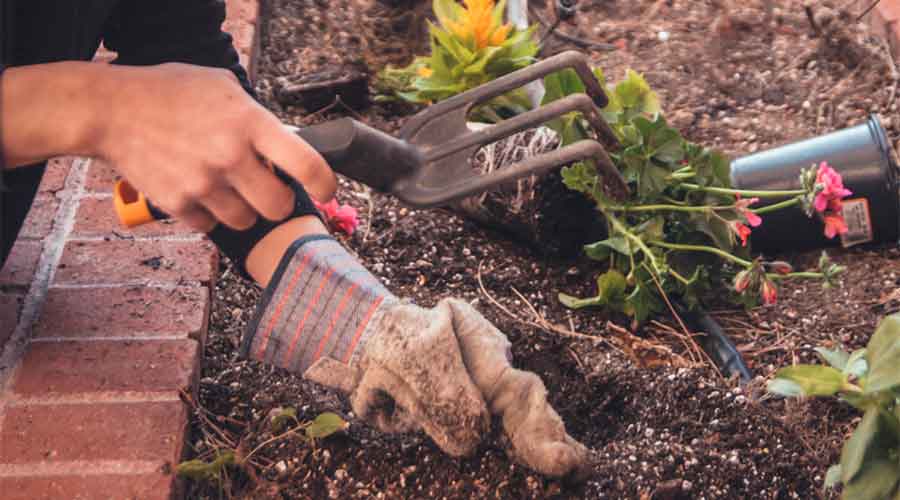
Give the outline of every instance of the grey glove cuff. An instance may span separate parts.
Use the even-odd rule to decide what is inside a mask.
[[[399,301],[339,243],[328,235],[317,235],[298,239],[285,253],[258,306],[253,319],[248,326],[242,344],[242,356],[278,366],[302,374],[320,358],[327,356],[348,365],[356,352],[360,352],[368,339],[373,319],[380,308]]]

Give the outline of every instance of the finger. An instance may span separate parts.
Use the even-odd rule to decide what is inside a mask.
[[[183,221],[192,228],[205,234],[213,230],[217,224],[216,219],[206,210],[202,207],[198,206],[177,214],[177,217]]]
[[[555,477],[569,476],[576,479],[582,476],[587,467],[588,457],[587,448],[567,434],[564,423],[558,414],[547,401],[547,390],[540,378],[533,373],[514,369],[506,370],[498,386],[496,399],[492,405],[492,409],[497,410],[502,416],[504,431],[512,443],[512,454],[518,461],[543,474]]]
[[[233,229],[241,231],[248,229],[254,225],[257,219],[258,215],[254,209],[236,192],[232,188],[225,186],[211,191],[202,201],[205,208],[210,213],[220,222]]]
[[[327,202],[333,197],[336,189],[336,177],[322,156],[313,148],[299,137],[288,130],[274,115],[260,107],[261,112],[258,118],[252,126],[251,137],[254,149],[303,185],[307,192],[314,198],[321,202]]]
[[[506,336],[476,310],[472,305],[465,301],[451,298],[443,300],[452,311],[453,330],[459,343],[461,353],[469,375],[488,403],[494,399],[497,384],[505,370],[511,368],[511,345]]]
[[[255,156],[251,155],[249,159],[245,161],[241,168],[234,169],[228,176],[228,180],[239,195],[258,213],[267,219],[274,221],[280,221],[285,219],[293,213],[294,203],[294,192],[269,169],[260,162]]]

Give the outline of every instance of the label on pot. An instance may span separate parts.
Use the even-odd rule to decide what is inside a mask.
[[[847,226],[848,230],[845,234],[841,235],[842,244],[844,248],[873,241],[874,237],[871,217],[868,200],[865,198],[843,200],[843,216]]]

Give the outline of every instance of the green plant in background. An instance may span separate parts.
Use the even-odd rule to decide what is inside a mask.
[[[275,435],[264,441],[248,453],[243,453],[239,445],[237,450],[231,449],[220,449],[215,451],[215,456],[212,460],[194,459],[179,463],[175,472],[180,476],[203,482],[216,482],[221,486],[229,468],[246,468],[252,466],[251,458],[263,447],[290,437],[300,437],[313,447],[316,441],[348,428],[349,424],[338,415],[331,412],[324,412],[311,421],[300,422],[297,417],[296,409],[292,407],[279,408],[269,419],[269,430]]]
[[[815,349],[828,366],[801,364],[780,369],[767,386],[770,393],[791,397],[806,396],[835,397],[864,412],[861,421],[843,447],[839,463],[828,470],[825,483],[826,487],[843,484],[843,498],[849,500],[887,500],[900,498],[900,403],[900,314],[884,318],[865,348],[850,353],[841,349],[831,350],[821,348]]]
[[[559,294],[562,303],[571,308],[599,306],[625,313],[640,322],[665,309],[668,295],[680,296],[688,306],[695,306],[706,292],[731,283],[735,301],[751,306],[761,302],[774,303],[777,297],[776,281],[792,278],[817,278],[831,285],[843,268],[832,263],[824,253],[816,270],[795,273],[786,262],[767,262],[750,257],[748,243],[753,227],[761,225],[764,213],[796,206],[806,208],[809,216],[824,216],[826,236],[833,237],[846,230],[841,214],[841,199],[851,193],[844,188],[839,175],[824,162],[801,173],[802,189],[783,191],[749,191],[730,188],[730,160],[722,153],[685,140],[679,132],[668,125],[660,109],[659,100],[642,76],[629,69],[621,82],[609,86],[601,69],[594,73],[609,95],[609,104],[601,112],[622,146],[609,154],[632,189],[626,200],[613,200],[605,193],[603,180],[589,161],[562,168],[563,183],[569,188],[583,193],[593,200],[608,226],[608,238],[585,246],[586,256],[609,264],[609,270],[597,278],[597,295],[586,299]],[[574,93],[586,92],[583,83],[571,69],[545,77],[544,104]],[[547,124],[559,134],[563,146],[590,136],[589,129],[579,113],[572,113]],[[782,200],[757,210],[751,207],[763,197]]]
[[[430,55],[417,57],[411,64],[403,68],[388,67],[381,72],[377,84],[381,93],[380,100],[398,98],[411,103],[426,104],[439,101],[486,83],[500,76],[525,67],[534,62],[539,48],[534,39],[535,26],[525,30],[517,30],[503,22],[505,0],[495,4],[493,0],[465,0],[463,6],[454,0],[433,0],[433,10],[439,24],[429,22],[430,44]],[[500,117],[497,112],[511,114],[528,109],[531,105],[523,92],[514,92],[493,100],[490,106],[479,108],[486,114],[478,118],[487,121],[498,121]]]
[[[622,146],[609,154],[632,189],[628,199],[615,201],[606,196],[595,166],[590,162],[577,163],[562,169],[563,184],[591,198],[608,227],[608,239],[585,246],[587,256],[609,264],[608,271],[597,278],[597,295],[583,299],[560,293],[562,303],[571,308],[596,306],[623,312],[639,322],[666,309],[669,295],[680,297],[689,308],[697,305],[705,293],[728,286],[735,300],[749,307],[762,302],[770,304],[777,300],[777,281],[793,278],[822,278],[829,287],[842,270],[824,255],[816,269],[796,273],[788,263],[752,259],[747,244],[753,228],[763,223],[764,213],[798,206],[824,223],[826,237],[832,238],[847,231],[842,215],[842,199],[849,194],[839,174],[826,164],[814,165],[800,175],[802,189],[779,191],[751,191],[731,189],[730,182],[730,160],[720,152],[685,140],[664,118],[658,98],[641,75],[629,69],[621,82],[609,86],[601,69],[594,72],[610,99],[602,114]],[[380,75],[381,88],[395,98],[425,104],[445,99],[533,63],[539,48],[533,39],[534,28],[517,32],[503,22],[504,0],[497,4],[492,0],[433,0],[433,9],[439,24],[430,24],[431,52],[403,69],[387,68]],[[480,106],[469,119],[491,122],[531,109],[532,105],[522,88]],[[543,104],[586,90],[581,80],[571,68],[545,77]],[[580,113],[571,112],[546,124],[559,134],[561,147],[593,135]],[[752,206],[766,197],[777,202],[755,210]]]

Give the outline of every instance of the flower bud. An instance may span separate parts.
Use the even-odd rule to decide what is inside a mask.
[[[767,279],[763,281],[761,289],[761,294],[763,301],[765,305],[771,305],[777,303],[777,289],[774,283],[770,280]]]
[[[751,281],[752,275],[750,270],[744,270],[737,273],[734,278],[733,285],[736,292],[741,293],[745,291],[748,287]]]
[[[793,271],[793,267],[788,263],[784,261],[773,261],[768,263],[767,264],[768,268],[773,272],[781,275],[785,275],[789,274]]]

